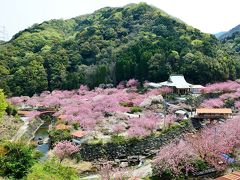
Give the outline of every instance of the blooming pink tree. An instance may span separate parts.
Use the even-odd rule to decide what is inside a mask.
[[[153,166],[154,164],[154,170],[161,176],[164,172],[171,171],[174,175],[178,176],[183,170],[186,172],[193,171],[194,169],[191,163],[192,163],[193,160],[198,158],[197,154],[195,153],[193,148],[191,146],[187,141],[182,140],[179,142],[173,142],[161,148],[159,152],[155,158],[154,161]]]
[[[223,158],[223,153],[227,154],[232,153],[234,148],[238,147],[240,144],[240,131],[239,116],[237,116],[232,119],[228,120],[224,123],[219,125],[207,128],[198,133],[194,136],[187,140],[191,143],[191,144],[200,157],[206,161],[212,166],[220,170],[225,168],[227,162],[223,163],[219,163],[225,161]]]
[[[223,82],[211,84],[205,87],[203,91],[205,93],[223,92],[230,92],[235,91],[240,88],[240,84],[238,82],[234,81],[226,81],[228,82]]]
[[[151,133],[152,132],[142,127],[136,126],[134,127],[130,127],[127,132],[128,132],[129,137],[145,137],[150,135]]]
[[[159,88],[161,94],[169,94],[173,92],[173,89],[170,87],[165,87],[167,86]]]
[[[128,120],[128,123],[130,127],[127,132],[130,137],[144,137],[150,135],[151,133],[152,132],[157,129],[159,125],[162,120],[157,114],[152,113],[148,112],[138,118],[133,118]]]
[[[30,111],[27,115],[27,117],[30,121],[34,119],[42,113],[39,111],[33,110],[35,111]]]
[[[177,117],[176,116],[172,114],[169,114],[165,116],[163,120],[164,121],[164,125],[165,127],[169,127],[171,125],[175,122],[177,121]]]
[[[235,107],[238,109],[240,109],[240,101],[236,101],[235,103]]]
[[[213,98],[215,99],[210,99],[204,100],[202,104],[201,105],[202,107],[209,108],[217,108],[225,106],[224,105],[223,99],[222,101],[220,98]]]
[[[133,79],[129,79],[127,82],[126,86],[129,87],[136,87],[138,83],[138,80]]]
[[[118,134],[124,132],[126,129],[124,125],[122,124],[118,124],[113,127],[113,132],[114,132]]]
[[[55,146],[53,150],[54,153],[60,160],[61,161],[65,158],[70,156],[75,153],[79,151],[79,146],[77,146],[73,143],[68,141],[60,141],[62,142],[58,142]]]

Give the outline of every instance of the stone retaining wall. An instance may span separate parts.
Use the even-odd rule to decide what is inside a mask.
[[[144,139],[129,141],[121,144],[112,143],[102,144],[83,144],[81,147],[80,153],[83,160],[89,161],[93,161],[99,159],[105,159],[109,160],[120,159],[125,158],[129,156],[137,156],[141,155],[146,156],[150,156],[154,155],[159,148],[163,145],[175,139],[180,138],[183,134],[187,132],[191,132],[193,129],[193,127],[191,123],[187,123],[187,124],[167,133],[160,135],[157,137],[152,136],[144,138]]]

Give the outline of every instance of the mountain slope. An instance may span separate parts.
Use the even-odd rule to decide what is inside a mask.
[[[226,32],[220,36],[219,37],[220,40],[223,40],[228,37],[231,37],[234,33],[239,32],[240,32],[240,25],[237,25],[237,26]]]
[[[226,36],[222,41],[227,50],[231,52],[232,53],[233,53],[237,52],[239,55],[240,51],[240,28],[239,31],[234,32],[231,36]]]
[[[80,84],[86,84],[92,88],[102,83],[110,83],[117,84],[118,82],[132,78],[136,78],[142,81],[146,80],[155,81],[165,81],[170,73],[183,73],[190,82],[199,83],[206,83],[239,77],[240,71],[239,61],[235,58],[225,52],[220,43],[213,35],[203,33],[168,15],[164,12],[154,7],[148,5],[144,3],[133,4],[120,8],[103,8],[91,14],[77,17],[67,20],[52,20],[38,24],[18,33],[7,43],[0,45],[0,78],[1,82],[0,87],[4,89],[8,94],[21,95],[31,95],[45,90],[64,89],[71,89],[78,88]]]
[[[221,31],[223,32],[219,32],[214,34],[216,38],[218,38],[219,39],[222,35],[226,33],[226,31]]]

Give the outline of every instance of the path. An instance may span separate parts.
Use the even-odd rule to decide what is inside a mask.
[[[20,127],[15,135],[16,136],[12,136],[14,137],[10,140],[13,142],[19,140],[22,136],[27,130],[29,123],[30,122],[26,119],[20,118],[23,122],[24,120],[24,125],[23,125]]]

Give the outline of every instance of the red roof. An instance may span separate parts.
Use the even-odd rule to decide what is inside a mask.
[[[18,114],[24,116],[29,116],[27,115],[31,112],[29,111],[18,111]]]
[[[62,120],[66,120],[67,119],[67,115],[61,115],[57,117]]]
[[[196,113],[200,113],[203,114],[207,113],[208,114],[231,114],[232,112],[233,111],[229,108],[198,108],[200,109],[196,109]]]
[[[72,136],[80,138],[86,135],[87,134],[86,131],[76,131],[71,134]]]
[[[216,178],[215,180],[240,180],[240,172],[238,171],[234,171],[236,172],[233,172],[229,174]]]
[[[57,124],[55,128],[58,130],[67,130],[71,128],[71,126],[69,125],[62,124],[58,124],[58,126]]]

